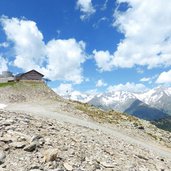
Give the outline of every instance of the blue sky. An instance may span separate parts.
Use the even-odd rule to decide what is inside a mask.
[[[171,2],[164,0],[145,0],[141,1],[133,0],[100,0],[62,0],[42,0],[31,0],[27,1],[23,0],[0,0],[0,72],[7,69],[16,74],[20,72],[25,72],[32,69],[35,69],[41,72],[48,78],[53,80],[48,84],[58,92],[74,91],[87,92],[100,92],[118,90],[142,91],[162,85],[170,86],[171,82]]]

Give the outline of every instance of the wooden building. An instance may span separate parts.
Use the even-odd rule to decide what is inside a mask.
[[[43,81],[43,79],[44,75],[35,70],[30,70],[32,71],[28,71],[28,72],[16,75],[15,78],[16,81],[25,80],[29,80],[32,81],[30,80],[37,81]]]
[[[3,71],[1,75],[0,73],[0,83],[14,82],[15,80],[15,79],[13,75],[10,71]]]

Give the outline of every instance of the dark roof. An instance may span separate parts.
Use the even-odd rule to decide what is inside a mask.
[[[16,75],[15,76],[15,77],[19,77],[25,73],[20,73]]]
[[[43,78],[44,76],[44,75],[37,71],[33,69],[34,70],[31,70],[27,72],[22,74],[23,75],[27,74],[34,71],[35,72],[42,76]]]
[[[16,75],[16,77],[22,77],[24,75],[34,71],[35,72],[42,76],[43,78],[44,76],[44,75],[35,70],[31,70],[25,73],[21,73]]]

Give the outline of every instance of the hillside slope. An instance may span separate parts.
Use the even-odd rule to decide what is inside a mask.
[[[171,116],[168,116],[168,117],[154,121],[152,123],[157,126],[157,127],[162,129],[165,130],[170,131],[171,133]]]
[[[52,100],[63,99],[59,96],[48,87],[45,83],[41,82],[37,82],[29,81],[26,82],[22,81],[24,82],[1,83],[0,86],[0,100],[1,102],[12,103],[35,101],[35,102],[39,100]]]
[[[152,107],[151,107],[148,105],[139,100],[135,100],[130,106],[129,108],[124,111],[124,112],[137,117],[143,119],[151,121],[152,119],[152,121],[162,119],[170,115],[168,115],[161,111],[156,108]]]

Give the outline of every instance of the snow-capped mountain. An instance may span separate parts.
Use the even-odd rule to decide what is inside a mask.
[[[171,88],[159,87],[148,91],[144,93],[139,94],[135,94],[136,97],[140,100],[149,105],[165,112],[166,113],[171,115]]]
[[[98,94],[94,95],[90,94],[85,94],[75,91],[70,93],[69,95],[65,96],[65,98],[83,102],[88,103],[95,106],[105,110],[111,110],[111,109],[122,112],[125,112],[141,118],[149,120],[153,120],[163,118],[168,116],[166,115],[171,115],[171,88],[157,87],[159,88],[155,88],[143,93],[133,93],[125,91],[116,91]]]
[[[97,107],[99,107],[106,110],[111,109],[123,112],[137,99],[135,95],[129,92],[120,91],[116,91],[114,92],[106,93],[99,95],[94,96],[88,103],[89,103]]]
[[[97,107],[101,108],[105,110],[109,110],[111,109],[130,114],[138,117],[143,119],[150,120],[154,120],[163,118],[167,116],[164,112],[158,109],[147,104],[138,98],[138,96],[145,97],[141,94],[135,94],[130,92],[118,91],[113,91],[115,92],[105,93],[101,95],[97,95],[88,102],[89,103]],[[147,99],[142,99],[145,100]]]

